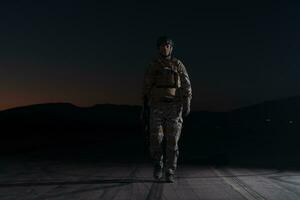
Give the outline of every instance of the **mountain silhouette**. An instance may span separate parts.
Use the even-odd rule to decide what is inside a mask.
[[[108,144],[109,143],[117,142],[126,136],[130,136],[138,133],[139,125],[139,113],[141,109],[139,106],[115,105],[108,104],[98,105],[91,107],[79,107],[69,103],[47,103],[25,106],[6,110],[0,112],[0,123],[2,139],[1,150],[6,152],[23,149],[26,147],[30,148],[38,146],[52,145],[56,146],[61,145],[83,144],[87,141],[96,141]]]
[[[142,108],[138,106],[105,104],[99,104],[89,107],[79,107],[69,103],[47,103],[26,106],[5,110],[0,112],[1,141],[0,152],[5,153],[29,151],[33,149],[52,148],[92,148],[109,157],[125,158],[126,156],[145,155],[147,151],[146,135],[143,131],[140,115]],[[272,159],[289,158],[289,162],[295,161],[294,155],[300,150],[298,146],[299,137],[300,101],[300,96],[296,96],[277,100],[264,102],[226,112],[216,112],[200,111],[192,112],[184,121],[181,139],[179,140],[181,159],[193,161],[205,158],[224,161],[229,159],[232,163],[241,161],[250,163],[258,160],[255,156],[263,156]],[[247,159],[252,157],[256,159]]]

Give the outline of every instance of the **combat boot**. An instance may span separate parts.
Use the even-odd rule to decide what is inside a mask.
[[[174,174],[168,173],[166,173],[166,177],[165,177],[167,182],[172,183],[176,182],[175,181],[175,179]]]
[[[159,165],[155,165],[154,167],[153,176],[156,180],[160,180],[162,178],[163,174],[163,168]]]

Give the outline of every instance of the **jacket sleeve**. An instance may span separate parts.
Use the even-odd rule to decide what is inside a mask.
[[[192,98],[192,91],[190,79],[187,71],[186,68],[183,63],[179,60],[178,59],[179,69],[180,69],[179,72],[181,84],[181,90],[182,94],[181,94],[183,99],[188,98],[191,100]]]

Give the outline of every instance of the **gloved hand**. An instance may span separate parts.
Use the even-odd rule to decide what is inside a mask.
[[[185,118],[186,117],[188,116],[190,112],[190,108],[191,98],[185,98],[183,102],[183,110],[182,114]]]

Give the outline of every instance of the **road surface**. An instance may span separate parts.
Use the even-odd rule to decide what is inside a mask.
[[[13,200],[17,199],[24,200],[28,199],[33,200],[53,199],[58,200],[75,200],[82,199],[86,200],[131,199],[145,200],[156,199],[187,199],[192,200],[197,199],[210,200],[243,200],[270,199],[295,200],[300,199],[300,172],[295,170],[285,171],[273,169],[254,169],[225,167],[221,168],[216,168],[212,166],[191,165],[183,164],[178,167],[176,183],[155,182],[152,177],[152,169],[150,163],[138,163],[80,162],[72,161],[65,162],[62,160],[42,160],[10,159],[6,158],[0,160],[0,200]]]

